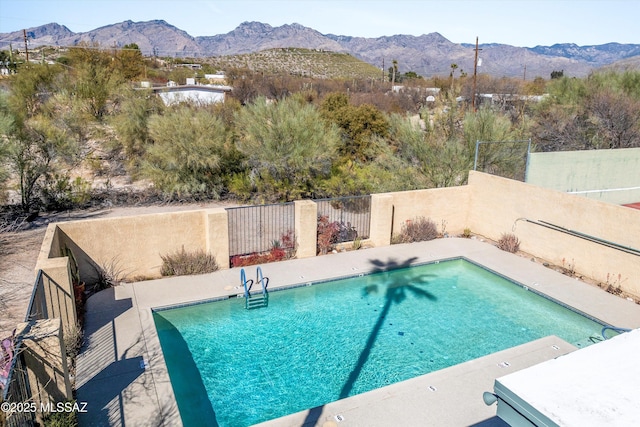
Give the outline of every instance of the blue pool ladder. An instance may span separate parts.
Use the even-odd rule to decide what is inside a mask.
[[[261,268],[258,266],[256,270],[256,278],[255,282],[251,279],[247,279],[244,268],[242,268],[240,273],[242,286],[244,287],[245,307],[246,309],[250,309],[266,307],[268,306],[268,295],[267,288],[269,281],[268,277],[264,277]],[[251,290],[254,283],[259,283],[261,287],[261,292],[251,293]]]

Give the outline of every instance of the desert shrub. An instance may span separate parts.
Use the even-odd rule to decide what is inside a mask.
[[[152,115],[149,119],[149,136],[153,142],[146,147],[141,171],[142,177],[150,179],[156,188],[169,195],[219,198],[224,189],[224,175],[230,172],[228,159],[235,156],[235,150],[229,142],[229,133],[221,119],[210,114],[207,110],[193,109],[187,106],[181,106],[169,110],[163,115]]]
[[[503,233],[498,241],[497,245],[499,249],[512,253],[519,251],[520,242],[518,238],[514,234],[510,233]]]
[[[352,249],[353,250],[358,250],[362,248],[362,239],[361,237],[357,237],[353,240]]]
[[[192,275],[210,273],[215,271],[219,268],[213,256],[203,250],[199,250],[192,252],[187,252],[183,245],[182,249],[170,254],[160,256],[162,257],[161,276],[169,276]]]
[[[96,292],[119,285],[123,281],[124,281],[127,275],[124,268],[118,258],[114,257],[107,261],[103,262],[98,266],[94,267],[96,275],[96,282],[94,283],[92,291]]]
[[[83,330],[81,324],[76,324],[68,330],[64,336],[64,340],[66,352],[67,357],[75,361],[75,359],[79,353],[83,342]],[[75,363],[72,364],[75,366]]]
[[[471,229],[467,227],[463,230],[462,237],[466,238],[470,238],[472,235]]]
[[[340,135],[336,127],[327,125],[322,119],[316,108],[308,104],[302,104],[294,99],[285,99],[275,104],[267,104],[265,98],[261,98],[240,110],[236,116],[237,137],[235,141],[238,150],[246,156],[249,169],[249,173],[236,179],[233,190],[240,189],[245,193],[248,189],[254,194],[271,201],[291,200],[314,196],[321,180],[331,175],[331,169],[336,150],[340,143]]]
[[[438,237],[438,232],[437,227],[434,221],[428,218],[418,217],[413,220],[407,220],[403,226],[401,232],[392,239],[392,244],[403,243],[408,243],[432,240]]]
[[[86,207],[91,198],[92,191],[90,182],[81,177],[77,177],[72,180],[67,174],[54,174],[51,176],[47,176],[40,190],[41,194],[42,202],[47,210],[61,210],[70,209],[78,207]]]
[[[56,412],[51,412],[44,416],[43,421],[43,427],[78,427],[77,412],[73,411],[68,411],[64,411]],[[64,402],[65,408],[73,408],[73,405],[77,405],[76,401],[68,401]]]

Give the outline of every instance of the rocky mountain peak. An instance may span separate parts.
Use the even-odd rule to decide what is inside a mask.
[[[400,72],[413,71],[423,76],[446,75],[450,72],[450,64],[455,63],[467,70],[472,69],[475,43],[461,44],[453,43],[437,32],[415,36],[402,34],[372,38],[325,34],[297,23],[287,24],[275,27],[265,23],[254,21],[243,22],[233,30],[225,34],[194,38],[184,31],[162,20],[140,22],[128,21],[106,26],[84,33],[74,33],[65,26],[53,23],[27,30],[31,45],[73,46],[83,41],[96,42],[105,46],[120,46],[130,43],[136,43],[145,55],[157,54],[163,56],[211,56],[232,55],[255,52],[268,49],[292,47],[344,52],[378,67],[384,62],[389,64],[395,59],[398,63]],[[593,68],[604,66],[623,59],[640,56],[640,44],[626,44],[612,43],[596,46],[579,46],[573,43],[567,43],[526,48],[494,43],[489,45],[481,45],[484,62],[481,72],[493,75],[506,76],[522,75],[522,67],[526,64],[527,76],[548,78],[553,70],[564,70],[565,75],[586,76]],[[0,34],[0,48],[4,49],[11,43],[23,43],[22,30],[10,33]]]

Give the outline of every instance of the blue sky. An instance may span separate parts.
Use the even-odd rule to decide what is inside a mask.
[[[438,32],[454,43],[474,43],[477,35],[481,43],[501,43],[525,47],[558,43],[575,43],[579,45],[593,45],[611,42],[640,44],[640,31],[637,26],[640,15],[640,0],[349,0],[138,0],[0,0],[0,34],[55,22],[64,25],[74,32],[84,32],[103,26],[128,20],[143,21],[162,19],[194,36],[203,36],[227,33],[245,21],[259,21],[275,26],[296,22],[324,33],[368,37],[388,36],[398,34],[418,35]]]

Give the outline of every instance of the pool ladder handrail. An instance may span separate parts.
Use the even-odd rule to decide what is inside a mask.
[[[606,337],[605,332],[607,330],[611,330],[620,334],[632,331],[632,329],[612,326],[604,326],[601,331],[602,336],[605,340],[610,339]]]
[[[264,276],[259,265],[256,270],[256,278],[255,282],[251,279],[247,279],[244,268],[241,269],[241,283],[244,288],[245,306],[246,309],[265,307],[268,305],[268,296],[267,287],[269,282],[269,278]],[[251,295],[251,289],[254,283],[260,283],[261,287],[261,294],[255,295],[256,296]]]

